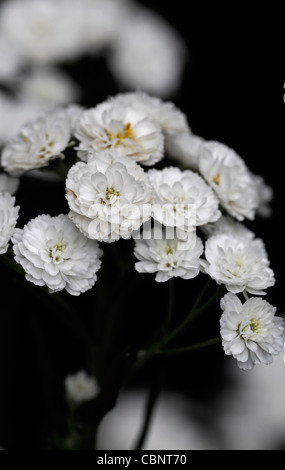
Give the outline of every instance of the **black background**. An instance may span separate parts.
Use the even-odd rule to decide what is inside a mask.
[[[170,99],[185,112],[193,132],[207,139],[223,142],[236,150],[254,173],[261,174],[275,190],[272,219],[258,220],[249,225],[265,242],[271,263],[276,275],[276,285],[268,291],[267,300],[278,307],[279,315],[284,313],[284,226],[284,117],[283,84],[285,80],[283,70],[284,54],[282,28],[279,11],[267,4],[250,9],[248,4],[209,5],[202,2],[181,2],[161,2],[139,1],[160,14],[181,34],[188,47],[189,53],[180,90]],[[0,352],[2,375],[0,394],[0,442],[9,449],[29,449],[46,448],[50,427],[63,425],[65,408],[62,382],[66,374],[85,367],[85,353],[77,341],[55,317],[26,291],[16,289],[8,278],[3,280],[3,303],[0,336]],[[214,407],[220,390],[228,385],[228,379],[224,372],[225,357],[219,347],[169,361],[165,364],[168,372],[164,388],[178,390],[207,408],[207,416],[201,416],[207,425],[213,425],[218,409]],[[143,346],[151,331],[159,325],[167,307],[167,289],[165,285],[155,285],[153,278],[139,276],[133,272],[133,284],[126,284],[127,307],[117,324],[120,338],[113,338],[115,349],[126,342]],[[120,90],[102,58],[96,59],[98,66],[94,67],[91,59],[87,57],[73,64],[63,64],[62,68],[71,74],[83,87],[82,104],[91,107]],[[23,226],[30,218],[46,211],[54,215],[67,211],[61,184],[51,191],[47,183],[23,179],[17,198],[24,202],[20,222]],[[193,330],[181,339],[181,344],[218,335],[219,310],[208,313],[207,320],[198,321]],[[188,311],[202,280],[193,280],[192,291],[183,282],[176,282],[176,320]],[[72,299],[73,305],[81,310],[83,319],[89,326],[91,321],[90,307],[93,298],[91,293],[86,293],[83,299]],[[131,386],[148,386],[161,367],[161,363],[154,362]],[[96,287],[98,295],[108,295],[108,289],[112,290],[112,279],[105,278],[104,288]],[[122,253],[124,257],[125,244],[121,243]],[[107,248],[105,258],[110,255]]]

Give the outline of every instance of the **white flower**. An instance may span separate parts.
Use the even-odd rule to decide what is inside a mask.
[[[140,227],[142,223],[149,219],[151,215],[151,206],[152,192],[148,181],[137,167],[135,161],[131,166],[126,158],[116,154],[115,150],[109,150],[90,156],[87,163],[79,162],[70,168],[66,182],[66,194],[69,206],[71,210],[69,214],[70,218],[83,233],[90,238],[100,241],[112,242],[121,237],[129,238],[132,232]]]
[[[271,210],[270,204],[273,200],[274,194],[273,188],[267,185],[264,179],[261,175],[251,174],[251,176],[256,187],[256,188],[258,195],[259,200],[257,210],[257,215],[262,216],[260,217],[266,218],[270,217],[272,213],[272,208]]]
[[[231,149],[225,145],[217,142],[207,142],[202,146],[199,161],[199,169],[202,175],[215,191],[219,199],[221,204],[229,214],[241,221],[245,218],[253,220],[258,206],[258,194],[250,173],[242,159]]]
[[[221,307],[224,312],[220,320],[222,341],[224,350],[227,355],[232,355],[237,361],[238,366],[242,369],[249,370],[253,368],[255,364],[270,364],[273,360],[272,356],[277,355],[282,351],[284,344],[284,322],[282,318],[275,316],[276,308],[272,306],[265,300],[258,298],[250,298],[243,304],[236,295],[229,293],[224,296],[221,300]]]
[[[164,141],[162,132],[160,126],[144,112],[131,107],[123,106],[109,102],[104,102],[93,108],[82,112],[76,127],[75,135],[80,142],[79,147],[79,155],[82,160],[86,160],[86,153],[93,151],[97,151],[114,148],[122,155],[125,155],[136,160],[145,165],[151,165],[162,159],[164,147]]]
[[[155,281],[160,282],[164,282],[173,277],[180,277],[184,279],[191,279],[197,276],[200,271],[200,266],[199,259],[203,252],[203,245],[200,239],[196,236],[195,232],[190,233],[187,241],[181,241],[173,234],[170,239],[167,232],[170,228],[156,228],[143,231],[143,238],[135,240],[135,247],[134,254],[139,261],[135,263],[135,270],[141,273],[156,273]]]
[[[244,237],[248,237],[252,240],[256,235],[250,230],[242,223],[237,221],[230,216],[222,215],[217,221],[213,223],[207,224],[201,227],[202,232],[209,236],[207,237],[220,234],[228,234],[240,236]]]
[[[154,120],[158,122],[165,136],[173,137],[179,135],[179,136],[189,131],[189,127],[186,116],[180,109],[176,107],[174,103],[169,101],[164,101],[158,97],[151,96],[143,92],[131,92],[127,93],[120,93],[108,99],[111,103],[123,106],[127,106],[142,111],[150,116]]]
[[[2,152],[2,158],[1,163],[4,170],[14,176],[19,176],[29,170],[43,167],[48,165],[50,161],[56,158],[64,158],[62,152],[66,149],[71,137],[71,126],[69,117],[64,111],[57,111],[56,112],[45,114],[41,116],[34,121],[23,126],[16,137],[11,139],[4,148]]]
[[[199,161],[201,150],[201,148],[204,143],[204,139],[192,133],[190,129],[188,131],[179,134],[166,137],[165,144],[166,151],[169,156],[182,164],[184,167],[192,169],[196,171],[199,167]]]
[[[10,0],[3,3],[0,16],[0,26],[3,36],[7,43],[11,45],[24,60],[45,63],[75,58],[83,50],[82,37],[82,26],[80,8],[77,2],[70,0],[45,0],[41,1],[35,0]]]
[[[174,226],[184,231],[191,231],[194,227],[206,224],[206,223],[216,221],[221,215],[218,209],[218,200],[211,189],[199,175],[189,170],[182,171],[176,167],[168,167],[161,170],[149,170],[148,174],[150,182],[154,190],[154,201],[152,215],[154,219],[167,226]]]
[[[249,236],[238,236],[232,233],[220,234],[212,236],[206,241],[205,254],[206,260],[201,260],[201,264],[207,273],[219,284],[224,284],[229,291],[233,293],[237,293],[245,291],[254,295],[261,295],[265,294],[264,289],[274,285],[275,282],[273,270],[269,267],[269,262],[263,241],[260,239],[253,239]]]
[[[99,391],[99,387],[94,377],[90,377],[84,370],[81,370],[76,373],[66,377],[64,383],[65,387],[66,397],[69,403],[73,405],[78,405],[86,401],[93,400],[91,399],[95,398]]]
[[[19,178],[13,177],[10,176],[4,173],[0,173],[0,192],[7,192],[11,194],[14,194],[17,190],[19,186],[20,181]]]
[[[43,109],[51,109],[57,106],[64,106],[77,101],[79,94],[79,89],[68,75],[50,66],[35,67],[26,75],[21,76],[19,82],[19,90],[17,95],[20,100],[30,100],[36,102],[37,105],[43,107]]]
[[[79,232],[70,220],[67,215],[60,214],[54,217],[47,215],[41,215],[32,220],[22,229],[16,229],[12,239],[15,256],[15,260],[23,267],[26,273],[25,277],[29,281],[39,286],[46,285],[51,293],[65,289],[72,295],[78,295],[90,289],[95,283],[97,278],[96,274],[101,265],[100,257],[102,253],[95,241],[91,241]]]
[[[185,61],[186,53],[185,45],[180,37],[162,18],[145,8],[136,8],[133,13],[128,16],[120,29],[120,33],[113,45],[109,59],[109,67],[114,76],[128,89],[139,89],[149,93],[160,96],[167,96],[176,91],[180,83]]]
[[[15,197],[12,197],[10,193],[6,192],[7,193],[0,192],[0,254],[4,254],[8,249],[8,245],[11,238],[13,234],[16,224],[18,218],[19,206],[15,206]]]

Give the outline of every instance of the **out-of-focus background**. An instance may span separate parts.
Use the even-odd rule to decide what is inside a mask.
[[[179,0],[175,3],[140,0],[115,2],[106,1],[67,2],[61,9],[70,8],[67,17],[54,17],[47,7],[36,7],[32,16],[24,5],[24,1],[7,0],[0,2],[0,145],[4,145],[22,123],[35,117],[40,111],[75,102],[87,107],[93,106],[118,92],[140,90],[173,102],[186,114],[192,131],[205,139],[223,142],[237,151],[254,173],[262,175],[274,191],[271,218],[259,219],[249,225],[265,242],[272,267],[276,275],[276,285],[268,291],[267,300],[278,308],[278,314],[284,316],[284,236],[282,223],[284,212],[284,122],[285,104],[283,100],[285,76],[281,67],[281,36],[278,21],[278,11],[268,6],[251,9],[241,5],[228,7]],[[166,374],[164,389],[159,398],[145,445],[145,449],[285,449],[285,365],[282,354],[269,366],[257,367],[251,372],[240,371],[232,358],[224,356],[220,346],[174,358],[163,364]],[[75,341],[66,335],[63,327],[46,317],[43,322],[43,342],[34,340],[31,332],[39,327],[25,320],[25,309],[37,310],[37,305],[29,305],[29,294],[22,294],[21,299],[11,299],[12,288],[3,281],[6,292],[1,310],[0,333],[1,380],[0,393],[0,444],[7,448],[39,448],[46,423],[45,419],[52,401],[49,392],[49,376],[42,378],[39,372],[47,358],[41,344],[47,344],[53,361],[58,363],[60,377],[81,366],[84,355]],[[98,449],[129,449],[134,445],[141,422],[149,385],[156,377],[162,365],[155,362],[119,396],[118,405],[103,421],[98,436]],[[55,214],[67,210],[60,186],[44,200],[34,196],[44,189],[48,190],[48,181],[30,177],[23,178],[18,196],[25,201],[25,210],[20,217],[21,225],[45,210]],[[205,323],[196,324],[208,334],[216,325],[220,312],[213,311]],[[144,315],[142,306],[138,312],[140,325],[150,320],[151,314]],[[158,306],[166,293],[160,285],[155,292]],[[73,30],[73,43],[67,40],[72,20],[81,27]],[[141,287],[152,292],[153,280],[144,280]],[[62,413],[60,401],[52,412]],[[136,320],[132,319],[129,324],[130,336]],[[63,22],[59,32],[54,22],[59,20]],[[83,15],[87,5],[94,14]],[[38,33],[41,40],[36,48],[35,39]],[[45,4],[44,0],[35,0],[29,3]],[[59,379],[51,373],[50,380],[55,382]],[[52,331],[54,344],[49,346]],[[82,39],[83,23],[86,35]],[[185,296],[180,302],[188,302]]]

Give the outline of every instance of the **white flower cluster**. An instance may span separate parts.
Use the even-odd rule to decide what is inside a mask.
[[[257,214],[266,215],[272,194],[262,178],[251,173],[245,162],[234,150],[219,142],[207,141],[192,134],[185,114],[172,103],[141,93],[131,92],[112,97],[90,109],[70,106],[43,115],[21,128],[18,136],[10,140],[3,149],[1,164],[6,173],[17,177],[32,169],[47,166],[52,160],[60,158],[66,166],[67,172],[65,184],[69,214],[53,217],[42,215],[32,220],[22,229],[17,228],[2,243],[5,247],[12,236],[16,261],[25,269],[27,279],[37,285],[47,285],[51,293],[64,289],[73,295],[78,295],[94,286],[102,252],[97,242],[114,242],[119,239],[134,239],[135,270],[140,273],[153,273],[157,282],[165,282],[172,278],[192,279],[202,271],[229,291],[220,304],[224,312],[221,322],[221,332],[225,352],[234,356],[241,368],[252,368],[255,363],[268,363],[284,342],[282,321],[274,317],[274,308],[260,298],[275,281],[264,243],[242,223],[246,219],[253,220]],[[182,167],[162,165],[166,155],[171,158],[181,159]],[[67,148],[75,154],[71,164],[64,157]],[[244,294],[246,302],[243,307],[236,294]],[[2,187],[8,184],[8,175],[2,177]]]

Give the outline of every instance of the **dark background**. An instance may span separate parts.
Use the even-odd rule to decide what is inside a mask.
[[[181,87],[170,99],[185,112],[193,132],[207,139],[223,142],[236,150],[254,173],[261,174],[274,189],[273,218],[255,221],[248,225],[265,241],[272,267],[276,275],[276,285],[268,291],[267,300],[278,307],[279,315],[285,312],[283,291],[284,231],[282,224],[284,215],[284,118],[283,85],[285,78],[282,69],[284,58],[282,29],[279,22],[280,12],[267,4],[254,9],[242,5],[210,6],[202,2],[161,2],[139,1],[160,14],[181,34],[188,47],[189,52]],[[65,412],[63,380],[66,375],[86,366],[86,354],[80,343],[49,309],[23,288],[16,289],[10,278],[3,277],[3,303],[0,336],[0,356],[2,364],[2,382],[0,390],[0,443],[9,449],[36,449],[46,447],[50,430],[54,426],[63,427]],[[207,416],[198,416],[207,426],[212,425],[218,412],[215,404],[221,390],[229,384],[224,368],[226,358],[219,347],[208,350],[163,363],[154,361],[130,386],[148,386],[163,366],[167,371],[164,387],[171,390],[178,390],[207,409]],[[126,308],[117,322],[117,337],[112,337],[114,351],[126,342],[133,348],[145,345],[145,339],[159,326],[167,308],[167,286],[155,284],[153,278],[132,273],[132,285],[128,278],[124,287]],[[91,107],[120,90],[102,58],[96,59],[99,67],[94,67],[93,60],[87,57],[73,64],[63,64],[62,68],[70,73],[83,87],[82,104]],[[23,225],[32,217],[47,211],[54,215],[67,211],[62,185],[56,185],[51,195],[48,183],[24,179],[17,197],[25,209],[19,221]],[[181,345],[218,335],[218,321],[220,313],[216,304],[216,309],[194,325],[193,329],[181,338]],[[200,278],[193,281],[191,291],[183,280],[176,281],[176,320],[188,311],[202,282]],[[90,306],[94,303],[93,293],[88,293],[79,299],[72,299],[73,307],[79,308],[84,322],[89,328],[93,323]],[[104,287],[95,286],[95,294],[105,296],[114,288],[113,279],[108,279],[106,272],[101,279],[105,280]],[[129,248],[119,242],[119,256],[123,259]],[[110,249],[106,247],[105,259],[111,258]]]

